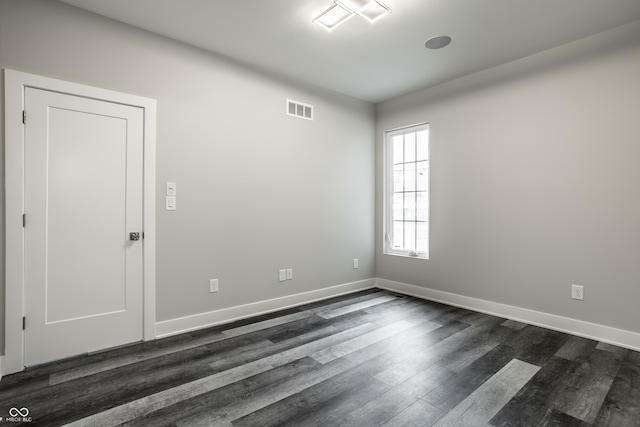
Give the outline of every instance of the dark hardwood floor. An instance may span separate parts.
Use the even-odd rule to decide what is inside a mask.
[[[640,426],[640,353],[630,350],[492,316],[378,290],[370,290],[204,330],[49,364],[4,377],[0,383],[0,425],[20,425],[6,422],[7,417],[19,418],[29,409],[26,425],[125,426],[401,426]]]

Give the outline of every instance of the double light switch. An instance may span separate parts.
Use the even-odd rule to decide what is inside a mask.
[[[175,211],[177,207],[177,186],[175,182],[166,182],[166,190],[165,211]]]

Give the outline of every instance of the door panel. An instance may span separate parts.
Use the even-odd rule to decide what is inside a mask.
[[[49,112],[50,129],[48,151],[49,170],[47,175],[48,187],[47,195],[49,200],[47,224],[47,275],[46,322],[51,323],[103,313],[125,311],[125,264],[122,259],[122,234],[127,231],[124,215],[126,204],[125,196],[126,174],[126,120],[82,112],[50,107]],[[109,165],[109,168],[96,168],[92,165]],[[78,304],[74,301],[91,301],[90,304]],[[95,129],[101,129],[100,135],[92,135]],[[99,223],[84,218],[100,218]]]
[[[142,340],[142,242],[129,241],[129,232],[142,230],[143,112],[140,108],[37,89],[27,88],[25,92],[25,104],[29,119],[26,126],[25,170],[25,293],[27,325],[25,332],[25,365],[31,365]]]

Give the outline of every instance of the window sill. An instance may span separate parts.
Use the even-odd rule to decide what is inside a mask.
[[[393,256],[407,258],[423,260],[429,260],[429,255],[424,253],[419,253],[414,255],[408,252],[392,251],[384,251],[383,255],[388,255]]]

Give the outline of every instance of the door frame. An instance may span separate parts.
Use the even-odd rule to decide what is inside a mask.
[[[143,340],[148,341],[156,338],[156,287],[155,264],[156,252],[155,207],[156,143],[156,100],[148,98],[102,89],[7,69],[4,68],[5,178],[5,355],[2,368],[4,375],[24,370],[24,334],[22,321],[25,311],[24,286],[24,230],[23,226],[24,202],[24,162],[25,128],[22,117],[25,104],[25,88],[29,87],[143,108],[144,149],[143,166],[143,300]]]

